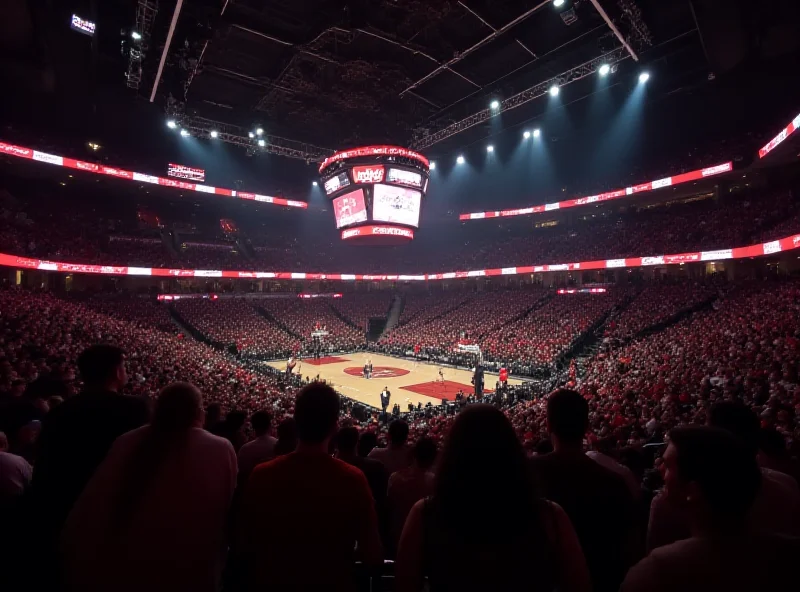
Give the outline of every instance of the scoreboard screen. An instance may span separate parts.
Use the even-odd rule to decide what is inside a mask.
[[[333,177],[325,181],[323,185],[327,196],[341,189],[350,185],[350,182],[346,170]]]
[[[373,220],[377,221],[401,224],[417,227],[419,223],[421,192],[403,188],[380,184],[376,184],[374,188],[373,203]]]
[[[334,199],[332,203],[334,210],[337,229],[367,220],[367,211],[363,188],[350,192]]]
[[[205,182],[205,173],[204,169],[190,167],[183,165],[170,163],[168,166],[168,176],[199,182]]]

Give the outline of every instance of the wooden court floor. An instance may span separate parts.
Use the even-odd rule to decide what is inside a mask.
[[[426,405],[429,401],[435,405],[441,404],[441,398],[428,396],[400,388],[439,380],[439,368],[441,368],[446,381],[462,384],[464,392],[468,394],[474,392],[471,383],[472,371],[439,366],[431,364],[396,358],[373,353],[361,352],[350,354],[343,354],[337,357],[345,358],[349,361],[315,365],[301,359],[294,371],[304,376],[319,377],[328,381],[345,396],[374,407],[380,407],[380,392],[387,386],[391,393],[391,406],[398,402],[404,412],[409,403]],[[359,374],[367,359],[371,359],[374,369],[374,377],[368,380]],[[487,389],[493,389],[497,374],[486,373],[484,382]],[[264,363],[281,370],[285,370],[286,360]],[[394,369],[409,371],[401,376],[387,376],[395,372],[381,369]],[[521,384],[520,380],[509,378],[509,384]],[[348,369],[356,376],[344,371]],[[436,386],[431,389],[436,393]]]

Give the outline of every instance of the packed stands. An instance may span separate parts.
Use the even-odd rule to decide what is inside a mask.
[[[268,357],[287,357],[299,347],[299,340],[280,326],[258,314],[252,304],[248,300],[235,298],[214,300],[204,299],[181,299],[174,304],[176,311],[187,324],[212,341],[228,346],[234,345],[238,351],[246,355]]]

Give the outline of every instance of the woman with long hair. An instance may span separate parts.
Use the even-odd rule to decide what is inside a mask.
[[[497,590],[582,592],[590,589],[590,581],[584,557],[569,519],[560,507],[544,500],[537,494],[528,460],[510,422],[502,412],[489,405],[472,405],[458,415],[447,436],[437,469],[433,495],[414,506],[406,522],[399,545],[396,564],[397,592],[419,592],[427,576],[432,592]]]
[[[62,531],[62,564],[65,589],[83,592],[118,591],[217,591],[223,562],[225,523],[236,481],[236,458],[231,442],[202,430],[204,417],[201,392],[189,383],[175,383],[164,388],[159,394],[151,423],[119,437],[75,504]]]

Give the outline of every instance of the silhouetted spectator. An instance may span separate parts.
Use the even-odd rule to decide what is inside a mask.
[[[95,345],[86,349],[77,360],[84,391],[61,404],[44,418],[38,445],[38,452],[31,485],[31,491],[37,540],[45,554],[54,553],[63,523],[76,500],[117,437],[146,423],[149,415],[148,406],[144,400],[120,394],[127,381],[124,352],[120,348],[109,345]],[[45,565],[57,565],[54,561]]]
[[[275,457],[285,455],[295,451],[297,447],[297,431],[295,419],[291,417],[285,419],[277,426],[277,441],[273,451]]]
[[[202,429],[204,418],[201,392],[190,383],[175,383],[164,388],[158,396],[152,423],[120,436],[76,502],[65,524],[61,539],[65,583],[68,590],[95,592],[107,591],[112,581],[114,590],[136,592],[144,590],[171,592],[185,590],[214,592],[218,589],[224,558],[225,524],[236,482],[236,456],[229,442]]]
[[[438,466],[433,497],[416,503],[408,517],[399,545],[396,564],[396,591],[401,592],[417,592],[423,589],[423,578],[427,575],[432,592],[450,591],[520,590],[577,592],[590,590],[589,574],[577,537],[564,511],[556,505],[541,498],[536,490],[524,451],[508,419],[495,407],[480,404],[468,407],[458,415],[447,437]]]
[[[570,518],[580,541],[592,578],[593,588],[597,591],[617,590],[628,568],[635,560],[635,529],[636,507],[627,486],[621,477],[587,457],[583,451],[582,442],[588,428],[588,403],[581,395],[573,391],[563,389],[551,393],[547,400],[547,423],[555,452],[533,457],[532,462],[546,498],[559,504]]]
[[[268,411],[261,410],[253,414],[250,420],[256,438],[242,446],[238,453],[239,478],[241,482],[245,482],[254,467],[259,464],[270,460],[275,456],[274,450],[278,440],[270,434],[272,418]]]
[[[389,480],[387,494],[388,530],[391,554],[395,552],[406,519],[412,508],[417,502],[433,493],[434,479],[433,467],[437,454],[437,445],[431,438],[420,438],[415,444],[411,451],[412,463],[410,467],[398,471],[392,474]]]
[[[698,592],[712,590],[731,592],[759,590],[786,590],[796,585],[796,561],[800,554],[800,539],[768,533],[757,533],[748,527],[748,517],[762,481],[762,477],[752,451],[732,434],[717,428],[694,426],[670,431],[670,443],[664,455],[666,490],[672,502],[683,510],[690,523],[691,537],[656,549],[630,570],[621,589],[625,592]]]
[[[409,426],[405,421],[396,419],[389,424],[388,433],[388,446],[384,448],[375,448],[369,454],[369,458],[380,461],[385,467],[389,475],[397,471],[408,467],[411,462],[410,448],[406,444],[409,432]]]
[[[354,590],[353,563],[357,556],[369,564],[379,564],[383,558],[374,504],[367,480],[362,471],[328,455],[329,442],[338,429],[339,397],[331,387],[316,382],[303,388],[296,401],[295,418],[299,442],[297,450],[255,468],[245,487],[236,529],[235,546],[244,574],[245,588],[249,590],[314,591],[323,590]]]

